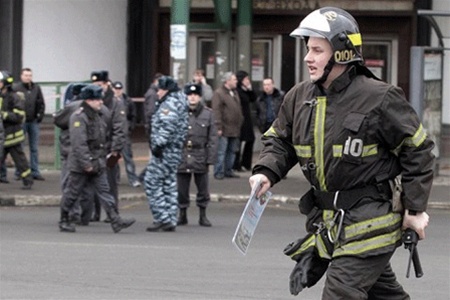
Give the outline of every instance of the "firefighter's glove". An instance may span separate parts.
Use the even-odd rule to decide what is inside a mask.
[[[297,240],[289,244],[284,250],[284,254],[290,257],[297,262],[297,263],[290,275],[289,285],[291,294],[293,295],[297,295],[306,287],[310,287],[316,284],[324,274],[328,267],[329,261],[320,258],[315,247],[316,239],[315,234],[308,233],[305,237]]]
[[[163,148],[159,146],[154,146],[156,147],[153,147],[151,151],[152,151],[152,155],[157,158],[161,159],[163,156]]]
[[[328,267],[329,261],[321,259],[318,255],[314,248],[310,248],[303,254],[297,263],[290,275],[289,288],[290,286],[290,293],[293,295],[297,295],[306,287],[311,287],[315,285],[322,277],[325,273]]]

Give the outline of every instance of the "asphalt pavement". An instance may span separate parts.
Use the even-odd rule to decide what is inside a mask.
[[[31,190],[23,190],[21,182],[13,179],[14,168],[8,168],[8,176],[9,184],[0,184],[0,206],[24,206],[43,205],[48,206],[59,205],[61,196],[60,183],[60,171],[54,167],[58,157],[54,145],[40,145],[40,155],[41,172],[46,181],[35,181]],[[213,179],[212,169],[210,173],[210,183],[211,201],[215,202],[230,201],[247,201],[250,191],[248,180],[250,172],[239,172],[240,178],[232,178],[220,180]],[[308,190],[309,186],[298,165],[289,172],[288,176],[272,188],[272,202],[292,203],[296,203],[302,194]],[[439,176],[435,177],[429,201],[429,208],[450,209],[450,162],[441,162]],[[134,188],[129,185],[122,160],[120,160],[121,178],[119,186],[119,201],[131,201],[135,200],[146,201],[145,193],[143,187]],[[136,172],[138,173],[147,165],[149,157],[148,146],[147,142],[137,142],[133,144],[134,160],[136,164]],[[191,189],[192,196],[197,190],[192,182]],[[255,152],[255,161],[259,153]],[[259,145],[255,145],[256,150]]]

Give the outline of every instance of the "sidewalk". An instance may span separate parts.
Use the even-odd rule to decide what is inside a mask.
[[[22,185],[20,181],[14,181],[13,168],[8,168],[8,176],[9,184],[0,184],[0,206],[16,206],[39,205],[54,206],[59,204],[61,196],[59,177],[60,172],[54,168],[55,150],[53,145],[40,145],[40,153],[41,171],[46,181],[35,181],[31,190],[21,190]],[[234,179],[215,180],[210,171],[210,181],[211,201],[247,201],[250,190],[248,180],[250,172],[239,173],[240,178]],[[308,190],[309,186],[298,166],[292,169],[286,178],[272,188],[273,196],[271,201],[284,203],[288,202],[296,203],[302,194]],[[429,208],[444,209],[450,209],[450,161],[448,162],[441,162],[439,176],[435,178],[429,201]],[[136,200],[141,201],[147,201],[143,187],[134,188],[129,185],[126,176],[123,161],[121,161],[121,182],[119,186],[120,201]],[[136,164],[136,172],[139,173],[148,163],[148,144],[144,142],[138,142],[133,144],[134,159]],[[191,189],[192,194],[196,193],[196,189],[192,182]],[[191,200],[196,199],[193,194]],[[190,205],[195,206],[195,201]],[[255,160],[258,154],[255,153]]]

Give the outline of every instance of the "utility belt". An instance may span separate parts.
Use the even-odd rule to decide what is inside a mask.
[[[199,149],[204,148],[204,144],[195,144],[190,141],[189,141],[185,144],[185,148],[188,150],[195,149]]]
[[[373,198],[378,200],[391,201],[392,197],[392,191],[388,179],[386,181],[356,189],[332,192],[327,192],[321,191],[311,188],[306,194],[301,197],[299,204],[299,209],[302,214],[308,215],[314,207],[316,207],[321,210],[341,210],[339,209],[347,210],[355,206],[362,198],[366,197]]]
[[[321,209],[330,210],[339,210],[341,209],[346,210],[351,208],[355,206],[362,198],[367,197],[376,199],[381,200],[390,201],[392,197],[392,193],[389,181],[385,181],[377,184],[349,190],[333,192],[326,192],[317,190],[313,190],[314,197],[314,201],[317,207]]]

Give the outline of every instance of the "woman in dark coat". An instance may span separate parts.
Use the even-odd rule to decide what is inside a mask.
[[[236,73],[237,81],[238,79],[237,89],[241,102],[242,111],[244,118],[240,133],[240,146],[237,152],[233,169],[237,171],[243,171],[243,168],[249,171],[252,166],[253,146],[255,141],[255,137],[253,124],[251,114],[251,103],[255,102],[257,97],[252,88],[248,73],[241,70]],[[244,146],[242,150],[242,143],[244,143]]]

